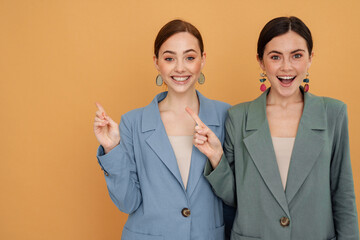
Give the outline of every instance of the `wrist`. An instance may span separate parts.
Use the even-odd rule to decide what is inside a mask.
[[[219,151],[221,152],[215,154],[215,155],[210,158],[209,159],[210,162],[214,170],[217,166],[218,166],[221,160],[223,153],[223,151]]]
[[[109,153],[114,147],[103,147],[104,149],[105,154]]]
[[[108,147],[103,146],[105,154],[109,153],[111,150],[115,148],[118,144],[111,146],[106,146]]]

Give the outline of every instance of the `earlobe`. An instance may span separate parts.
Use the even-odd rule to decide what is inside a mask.
[[[265,71],[265,66],[261,60],[259,63],[259,64],[262,70]]]
[[[313,51],[310,55],[310,62],[311,62],[314,56],[314,52]]]
[[[202,57],[201,62],[201,68],[203,68],[205,64],[206,60],[206,52],[203,52],[202,56],[201,59]]]
[[[256,56],[257,62],[258,60],[259,65],[263,71],[265,71],[265,67],[262,59],[261,61],[258,54]]]
[[[203,52],[202,57],[205,61],[206,58],[206,52]]]
[[[309,57],[309,60],[308,69],[311,65],[314,54],[314,52],[312,52]]]

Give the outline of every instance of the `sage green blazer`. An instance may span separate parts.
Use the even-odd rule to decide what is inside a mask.
[[[224,155],[214,171],[208,161],[205,167],[204,174],[218,196],[227,204],[238,207],[231,235],[231,240],[253,240],[258,239],[281,240],[321,240],[334,239],[343,240],[347,239],[358,240],[359,236],[358,222],[351,165],[349,151],[349,143],[346,105],[340,101],[324,97],[317,97],[310,93],[304,93],[304,107],[293,149],[285,191],[282,185],[266,114],[266,97],[269,89],[254,101],[238,104],[230,109],[226,123],[226,137],[224,145]]]

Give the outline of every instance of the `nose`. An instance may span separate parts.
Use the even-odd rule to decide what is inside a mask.
[[[282,70],[284,71],[291,70],[291,66],[292,66],[290,59],[284,58],[283,59],[282,66]]]
[[[185,67],[183,62],[181,61],[177,61],[175,67],[175,71],[179,73],[181,73],[185,71]]]

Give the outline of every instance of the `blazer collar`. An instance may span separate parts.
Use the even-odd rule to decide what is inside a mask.
[[[304,93],[302,87],[300,89],[304,95],[304,107],[301,119],[299,125],[292,154],[286,186],[286,191],[283,189],[274,151],[268,123],[266,115],[266,99],[269,89],[260,96],[249,105],[248,114],[246,122],[246,129],[250,134],[243,140],[254,163],[269,189],[285,212],[289,214],[288,204],[294,197],[310,172],[323,148],[324,142],[323,131],[317,131],[326,129],[327,124],[326,119],[325,107],[322,98],[317,97],[309,93]]]
[[[302,87],[299,87],[304,97],[304,107],[301,119],[302,123],[310,129],[314,129],[323,130],[327,128],[325,106],[323,102],[322,98],[317,97],[310,93],[304,91]],[[266,119],[266,104],[267,96],[270,90],[270,88],[265,91],[265,92],[252,102],[250,103],[246,125],[246,130],[255,130],[260,128],[263,124]]]
[[[147,143],[174,176],[182,187],[185,190],[177,163],[175,155],[173,151],[163,124],[161,120],[158,104],[161,101],[167,96],[167,91],[162,93],[158,94],[150,104],[144,108],[142,119],[142,132],[152,131],[149,135],[146,140]],[[202,175],[203,170],[207,158],[195,147],[193,146],[191,159],[191,163],[187,187],[186,191],[189,196],[193,193],[199,180]],[[202,121],[213,130],[214,126],[220,126],[220,121],[219,117],[216,113],[215,103],[205,97],[197,91],[197,95],[200,103],[199,116]]]
[[[155,97],[149,105],[144,108],[142,122],[142,132],[153,130],[157,128],[159,123],[161,120],[158,104],[161,101],[167,96],[168,92],[162,92],[155,96]],[[219,117],[216,113],[216,109],[213,101],[203,96],[200,92],[196,90],[200,105],[199,108],[199,116],[202,121],[208,126],[220,126],[220,121]]]

